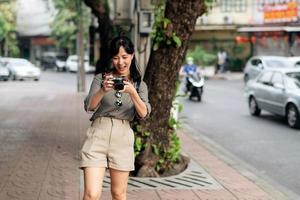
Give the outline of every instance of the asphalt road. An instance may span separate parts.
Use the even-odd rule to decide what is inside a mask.
[[[192,128],[196,134],[201,134],[208,138],[245,163],[255,169],[254,173],[261,175],[288,189],[293,193],[300,194],[300,131],[289,128],[284,119],[265,112],[259,117],[254,117],[249,114],[246,100],[243,94],[243,82],[236,80],[232,81],[224,80],[210,80],[206,82],[203,102],[192,102],[186,99],[182,100],[183,106],[183,110],[180,116],[182,123]]]

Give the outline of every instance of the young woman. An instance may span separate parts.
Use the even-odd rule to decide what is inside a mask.
[[[134,170],[134,151],[133,147],[134,141],[134,134],[128,122],[133,120],[136,114],[140,118],[144,118],[148,116],[151,110],[148,100],[148,92],[146,84],[141,80],[141,76],[138,70],[134,54],[134,46],[128,37],[121,36],[113,39],[110,45],[110,53],[113,69],[111,73],[99,74],[94,77],[89,93],[84,102],[86,111],[93,111],[91,126],[87,129],[87,137],[82,147],[80,168],[84,170],[84,200],[97,200],[101,197],[102,184],[104,175],[107,167],[109,169],[111,180],[111,192],[113,200],[125,200],[129,173],[130,171]]]

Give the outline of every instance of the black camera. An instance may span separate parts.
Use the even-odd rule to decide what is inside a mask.
[[[114,89],[117,90],[123,90],[124,88],[124,81],[123,83],[124,79],[123,77],[113,77],[112,80],[114,83]]]

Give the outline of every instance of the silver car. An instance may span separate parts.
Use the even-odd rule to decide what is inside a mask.
[[[38,81],[40,77],[41,73],[40,69],[32,64],[32,63],[25,59],[17,58],[2,58],[1,57],[0,62],[4,63],[5,67],[7,67],[10,73],[11,78],[14,80],[35,79],[33,80]]]
[[[297,57],[288,57],[289,60],[294,67],[300,67],[300,56],[295,56]]]
[[[261,71],[265,69],[276,68],[288,68],[293,66],[287,57],[275,56],[255,56],[251,58],[250,58],[246,64],[244,71],[244,82],[246,83],[248,80],[256,78]]]
[[[9,71],[6,67],[5,67],[3,63],[0,62],[0,80],[2,80],[7,81],[9,78],[9,74],[10,76]]]
[[[253,80],[249,80],[245,88],[245,94],[247,98],[249,107],[250,113],[255,116],[259,116],[262,109],[272,113],[285,117],[289,126],[293,128],[300,128],[300,119],[299,115],[300,105],[300,68],[278,68],[276,69],[271,69],[262,71],[258,77]]]

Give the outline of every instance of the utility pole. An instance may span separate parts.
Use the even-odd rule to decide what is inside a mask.
[[[81,0],[77,0],[77,8],[79,16],[77,19],[78,19],[78,23],[77,42],[77,51],[78,61],[77,80],[77,91],[80,92],[85,92],[85,78],[84,59],[84,49],[83,34],[84,34],[82,18],[82,7]]]

